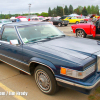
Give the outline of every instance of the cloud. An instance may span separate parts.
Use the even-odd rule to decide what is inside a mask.
[[[49,6],[52,10],[54,7],[60,6],[67,5],[69,8],[70,3],[74,8],[74,9],[78,7],[78,6],[82,6],[82,7],[90,5],[95,5],[96,7],[96,5],[100,6],[100,4],[99,0],[34,0],[36,1],[30,0],[25,1],[27,0],[0,0],[0,10],[3,14],[7,13],[5,14],[9,14],[10,11],[11,14],[20,13],[28,13],[29,11],[29,5],[27,4],[31,3],[30,11],[34,13],[48,12],[48,10]]]

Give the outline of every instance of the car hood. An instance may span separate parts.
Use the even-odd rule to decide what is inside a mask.
[[[37,52],[41,52],[41,53],[45,52],[45,54],[51,54],[51,56],[54,55],[58,56],[62,58],[68,59],[75,58],[83,60],[89,57],[93,54],[99,51],[100,49],[100,45],[98,45],[96,40],[87,39],[79,38],[72,37],[68,36],[61,38],[53,39],[49,41],[41,42],[36,43],[38,44],[28,44],[28,48],[29,46],[31,50],[33,47]]]
[[[74,28],[85,28],[89,27],[89,29],[92,24],[93,26],[95,25],[91,22],[87,23],[82,23],[71,25],[72,30]]]

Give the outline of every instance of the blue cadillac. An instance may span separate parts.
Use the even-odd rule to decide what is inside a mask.
[[[53,94],[57,91],[59,86],[70,88],[83,93],[88,94],[95,89],[100,85],[100,45],[99,41],[89,39],[77,38],[64,35],[63,33],[54,26],[49,23],[45,22],[20,22],[18,23],[11,23],[3,25],[1,30],[0,37],[0,61],[10,65],[30,75],[34,75],[36,84],[41,91],[46,94]]]

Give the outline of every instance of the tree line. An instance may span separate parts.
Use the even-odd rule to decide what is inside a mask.
[[[56,6],[58,7],[52,9],[49,7],[48,11],[48,15],[51,16],[59,16],[68,15],[74,13],[81,15],[79,14],[81,14],[85,16],[87,16],[89,14],[95,14],[99,15],[99,7],[97,4],[96,6],[92,5],[90,7],[90,5],[86,7],[87,6],[81,7],[83,6],[79,6],[75,9],[74,10],[72,5],[69,6],[69,8],[66,4],[64,8],[60,6]]]
[[[50,16],[53,17],[67,15],[74,13],[81,15],[79,14],[81,14],[85,16],[87,16],[89,14],[95,14],[99,15],[99,7],[97,4],[96,6],[92,5],[90,7],[90,5],[86,7],[87,6],[81,7],[83,6],[79,6],[75,9],[74,10],[72,5],[69,5],[69,8],[66,4],[65,7],[59,6],[56,7],[52,9],[50,7],[48,8],[48,12],[43,12],[39,14],[40,13],[32,13],[31,15],[43,16],[46,17]],[[2,13],[1,11],[0,18],[1,19],[8,19],[14,16],[14,17],[21,16],[28,16],[29,14],[28,13],[22,14],[2,14]]]
[[[0,17],[0,19],[10,19],[11,17],[24,16],[29,16],[29,15],[28,13],[22,14],[2,14],[1,12]],[[48,17],[48,13],[44,12],[40,13],[41,14],[37,13],[31,13],[30,15],[35,15],[40,16]]]

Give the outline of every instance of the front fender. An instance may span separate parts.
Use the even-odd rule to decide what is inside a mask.
[[[34,62],[35,63],[39,63],[37,64],[43,65],[49,68],[53,73],[54,74],[55,74],[57,70],[56,69],[56,68],[51,62],[41,58],[36,57],[32,57],[34,58],[31,58],[29,62],[29,67],[30,65],[30,64]]]

